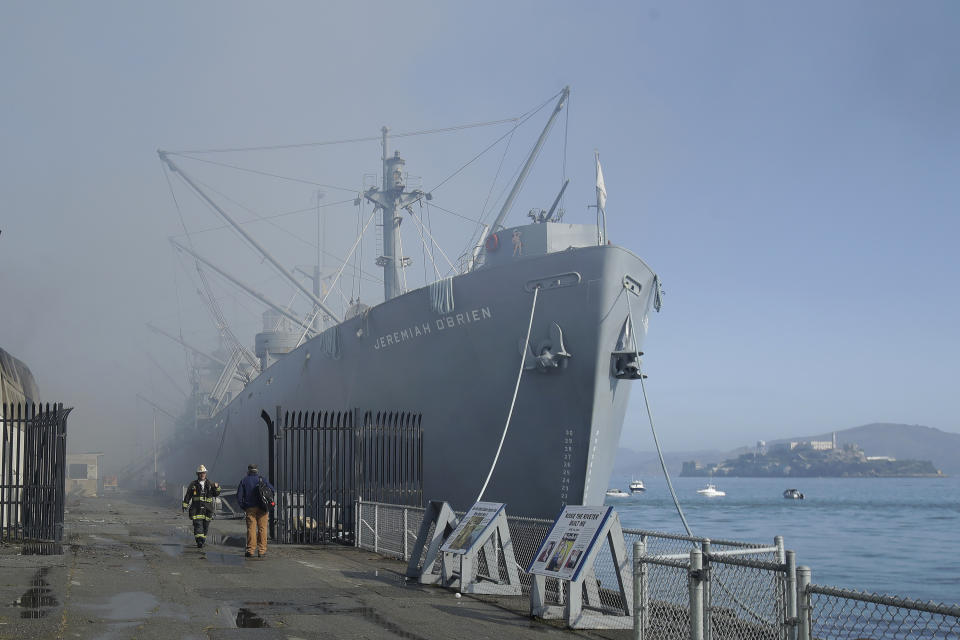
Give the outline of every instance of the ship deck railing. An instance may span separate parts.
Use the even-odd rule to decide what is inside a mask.
[[[632,630],[630,637],[645,640],[677,639],[710,640],[814,640],[868,638],[873,640],[960,639],[960,606],[918,601],[900,596],[879,594],[814,584],[810,567],[797,566],[794,552],[786,549],[782,537],[776,537],[773,544],[704,538],[676,533],[624,528],[623,533],[634,582],[626,592],[632,603],[623,603],[611,556],[601,553],[595,565],[598,601],[588,601],[588,589],[584,589],[584,613],[597,616],[598,627]],[[424,513],[424,508],[374,502],[358,502],[355,546],[409,562]],[[554,524],[551,520],[508,516],[508,523],[522,587],[521,596],[473,595],[519,612],[529,612],[532,577],[524,571]],[[550,604],[564,604],[568,584],[548,579],[546,597]],[[501,554],[495,571],[481,558],[472,571],[479,576],[507,575]],[[440,572],[439,559],[429,571]],[[615,615],[625,610],[632,615]]]

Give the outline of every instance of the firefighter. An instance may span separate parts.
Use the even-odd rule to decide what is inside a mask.
[[[207,531],[214,514],[214,498],[220,495],[221,489],[218,483],[213,482],[207,479],[207,469],[202,463],[196,470],[197,478],[188,487],[182,505],[184,510],[189,509],[189,515],[192,520],[197,548],[201,548],[205,545]]]

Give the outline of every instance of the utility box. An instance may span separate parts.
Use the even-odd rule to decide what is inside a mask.
[[[67,497],[97,497],[102,496],[104,491],[103,478],[100,470],[102,463],[103,453],[84,453],[80,454],[67,454],[66,459],[67,464],[66,483]]]

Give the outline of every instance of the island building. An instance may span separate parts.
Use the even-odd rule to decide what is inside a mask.
[[[773,446],[773,450],[793,450],[798,447],[805,446],[817,451],[827,451],[834,450],[839,448],[838,443],[837,433],[833,431],[831,440],[787,441],[789,442],[778,443]],[[764,441],[759,441],[758,447]]]

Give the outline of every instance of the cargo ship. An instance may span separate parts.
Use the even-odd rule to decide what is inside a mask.
[[[459,510],[479,499],[506,503],[509,514],[551,518],[566,504],[602,505],[632,386],[641,375],[640,358],[651,312],[660,308],[660,278],[637,254],[606,239],[606,193],[599,161],[596,165],[596,224],[574,224],[564,221],[555,201],[550,209],[530,213],[530,223],[505,227],[505,217],[569,93],[564,89],[495,220],[481,229],[469,259],[456,273],[419,288],[405,290],[402,272],[410,260],[402,254],[398,228],[413,204],[431,199],[431,194],[407,186],[405,160],[390,148],[389,130],[382,130],[382,181],[362,193],[382,225],[382,251],[375,261],[383,274],[383,301],[369,306],[354,301],[341,313],[290,274],[291,283],[313,302],[313,312],[302,318],[275,304],[265,314],[264,331],[256,336],[255,364],[237,348],[213,363],[208,417],[177,433],[177,442],[159,457],[167,476],[189,478],[198,460],[215,461],[214,473],[231,478],[252,461],[264,461],[269,444],[263,416],[276,410],[401,409],[419,414],[422,422],[422,478],[424,499],[446,500]],[[159,152],[164,163],[282,273],[286,270],[180,167],[174,154]],[[204,268],[231,276],[181,241],[175,246]],[[269,301],[249,287],[247,293]]]

